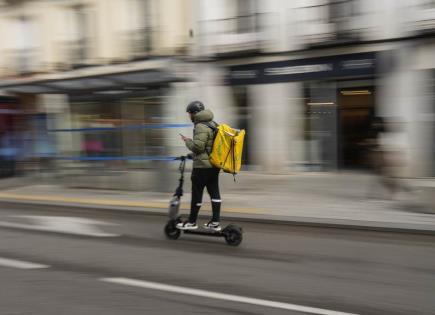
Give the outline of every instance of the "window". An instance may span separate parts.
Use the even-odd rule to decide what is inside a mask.
[[[237,0],[237,17],[236,15],[237,23],[237,33],[248,33],[256,31],[256,25],[257,23],[256,18],[256,14],[255,16],[257,10],[256,5],[256,0]]]
[[[358,4],[356,0],[331,0],[330,2],[329,9],[330,21],[336,25],[337,31],[339,33],[344,31],[348,31],[351,27],[350,26],[351,19],[356,16],[358,12],[357,7]]]
[[[39,27],[35,20],[28,17],[21,17],[11,21],[11,33],[10,40],[6,45],[10,47],[14,64],[18,73],[23,74],[33,72],[37,70],[39,57],[38,55],[39,39]]]
[[[331,0],[329,8],[330,8],[330,16],[331,22],[339,21],[342,19],[355,15],[356,12],[355,7],[355,1],[351,0]]]
[[[69,11],[68,18],[68,47],[67,47],[69,58],[74,63],[78,63],[82,62],[89,57],[88,45],[89,47],[89,13],[88,8],[82,5],[72,6]]]
[[[152,19],[151,4],[150,0],[127,0],[122,8],[123,8],[120,12],[116,12],[119,18],[119,23],[117,27],[124,38],[128,53],[131,54],[140,56],[145,52],[151,51],[152,45]]]
[[[149,0],[139,0],[137,6],[138,4],[138,33],[136,45],[136,50],[140,52],[149,52],[151,49],[151,31],[152,33],[151,24],[151,6]]]
[[[74,102],[72,108],[73,125],[80,130],[72,133],[76,144],[76,155],[81,156],[85,163],[93,159],[108,159],[100,165],[114,170],[122,170],[128,168],[151,168],[155,166],[154,162],[146,160],[168,155],[165,146],[165,131],[161,128],[148,128],[153,124],[162,124],[162,98],[157,96],[99,100],[89,102]]]
[[[425,9],[435,9],[435,0],[424,0],[422,4],[422,7]]]
[[[321,1],[323,0],[319,1],[310,2],[308,5],[304,3],[301,7],[298,8],[298,12],[297,17],[300,22],[308,24],[315,24],[313,23],[321,24],[325,24],[329,22],[328,19],[329,15],[328,10],[329,5],[327,1]]]

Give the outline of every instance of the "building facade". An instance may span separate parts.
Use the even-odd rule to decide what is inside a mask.
[[[196,50],[197,54],[213,57],[215,68],[227,68],[226,86],[231,91],[221,95],[232,95],[222,103],[230,103],[237,111],[240,126],[248,126],[248,162],[268,172],[282,172],[286,170],[319,170],[356,169],[363,166],[366,158],[359,144],[367,135],[371,118],[375,116],[384,117],[388,123],[389,132],[383,134],[383,141],[391,151],[397,151],[403,158],[402,176],[428,176],[433,174],[433,124],[434,100],[432,60],[435,9],[433,1],[394,1],[322,0],[288,1],[281,0],[261,1],[217,1],[208,0],[199,4],[200,34]]]
[[[106,176],[101,185],[115,186],[121,172],[131,186],[147,187],[139,178],[152,176],[152,183],[159,182],[166,159],[185,152],[177,133],[189,133],[191,128],[184,111],[186,103],[199,98],[215,112],[216,119],[248,130],[244,157],[246,168],[271,173],[317,170],[357,169],[364,166],[366,158],[359,145],[366,137],[371,119],[375,116],[385,117],[390,123],[390,132],[383,134],[384,142],[404,157],[403,176],[431,176],[435,173],[434,156],[434,56],[435,5],[433,1],[351,0],[177,0],[110,0],[4,1],[0,5],[0,92],[17,98],[26,114],[42,120],[47,134],[55,139],[55,158],[63,171],[79,164],[113,173],[117,176]]]

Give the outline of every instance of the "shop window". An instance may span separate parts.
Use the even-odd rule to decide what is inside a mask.
[[[337,101],[336,96],[337,90],[335,82],[313,82],[305,83],[304,89],[305,93],[305,102],[306,106],[305,115],[305,142],[306,162],[309,170],[333,170],[337,168],[338,159],[337,126]]]
[[[122,123],[126,128],[123,132],[123,152],[124,156],[136,157],[140,156],[152,158],[153,157],[159,157],[167,155],[164,136],[165,132],[160,128],[140,128],[144,126],[150,127],[154,124],[158,124],[162,123],[161,115],[162,105],[160,98],[152,97],[150,98],[139,98],[127,99],[122,101]],[[131,160],[126,163],[132,168],[140,167],[152,167],[153,163],[149,161]]]
[[[75,142],[80,144],[79,150],[82,158],[85,162],[94,161],[99,161],[99,163],[93,163],[106,168],[116,169],[135,168],[153,168],[153,159],[167,155],[164,136],[164,130],[160,128],[152,128],[153,125],[162,123],[161,114],[162,105],[160,97],[140,97],[119,100],[75,103],[72,106],[74,121],[74,129],[80,131],[73,131]]]
[[[115,128],[121,125],[120,107],[118,102],[91,102],[87,103],[72,103],[72,112],[74,119],[73,124],[80,132],[72,132],[75,139],[75,143],[79,144],[79,148],[80,154],[84,161],[89,158],[100,159],[120,156],[121,152],[121,135]],[[108,166],[116,163],[103,163]]]

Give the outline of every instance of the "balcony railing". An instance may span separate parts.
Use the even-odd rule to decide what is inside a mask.
[[[71,65],[72,67],[87,64],[89,61],[89,49],[88,40],[84,39],[79,39],[81,40],[76,40],[66,41],[61,44],[62,46],[63,55],[67,64]]]
[[[150,53],[153,47],[152,42],[152,28],[143,28],[139,29],[126,31],[119,33],[119,57],[123,60],[136,59],[140,59],[149,56]]]
[[[153,31],[151,27],[147,27],[125,32],[123,35],[123,39],[122,41],[127,49],[124,52],[130,57],[140,57],[148,55],[152,48],[152,31]]]
[[[13,75],[24,75],[29,74],[36,73],[41,71],[41,64],[39,61],[39,51],[35,48],[30,48],[26,49],[18,49],[7,51],[5,52],[4,57],[6,61],[5,65],[7,66],[7,73]]]
[[[260,23],[261,15],[259,12],[254,14],[244,15],[222,19],[204,21],[202,22],[201,43],[201,52],[204,54],[221,54],[242,52],[259,50],[261,48]]]
[[[435,6],[424,6],[416,8],[415,13],[412,18],[411,25],[411,29],[420,33],[423,32],[423,33],[430,32],[435,32]]]
[[[360,21],[357,10],[355,8],[352,0],[339,0],[337,1],[318,1],[317,4],[298,8],[298,21],[301,25],[299,34],[303,38],[303,42],[308,45],[326,44],[338,42],[346,42],[358,40],[362,31],[362,27],[358,22]]]

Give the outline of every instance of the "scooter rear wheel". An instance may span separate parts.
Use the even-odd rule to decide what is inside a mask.
[[[226,228],[223,231],[225,239],[228,245],[233,246],[239,246],[243,239],[242,229],[237,226],[233,225],[231,225]]]
[[[180,230],[176,228],[177,221],[175,220],[171,220],[165,225],[164,230],[164,232],[167,238],[173,240],[175,240],[179,238],[181,234],[181,232]]]

